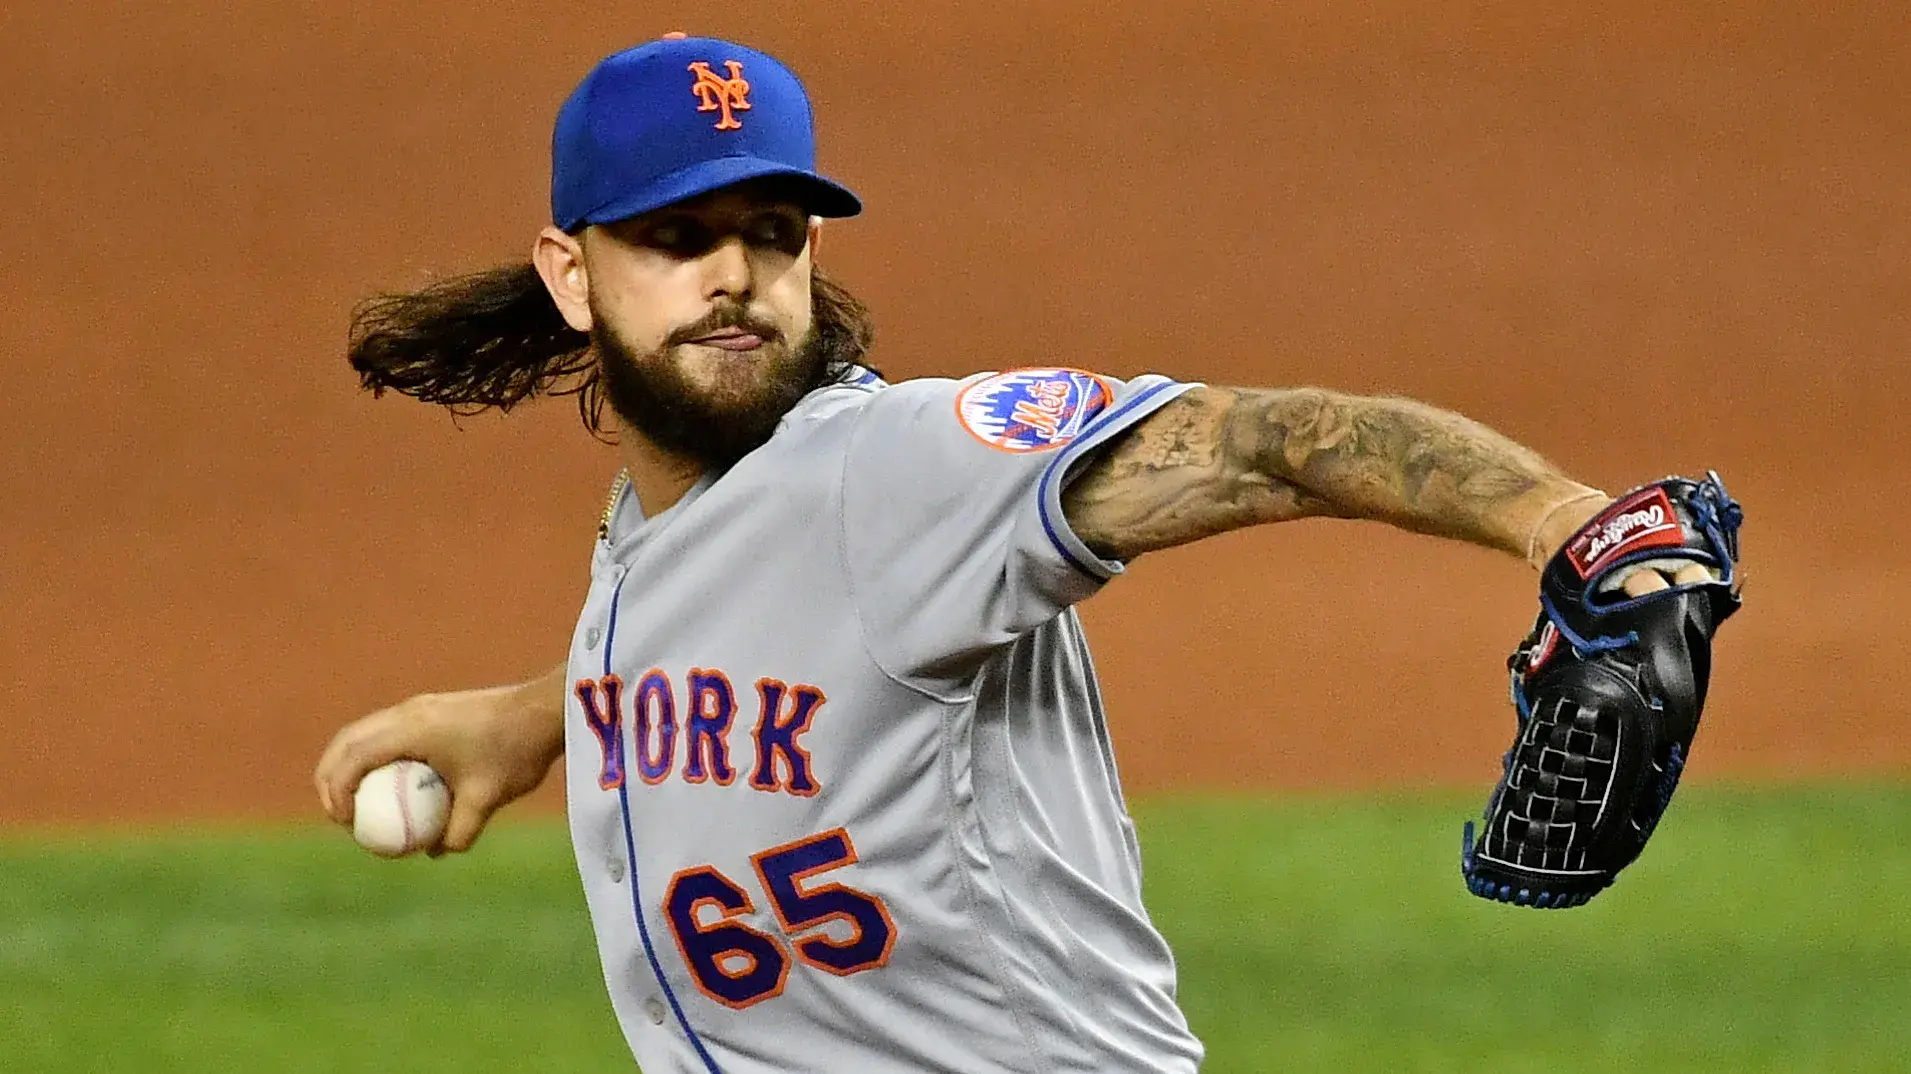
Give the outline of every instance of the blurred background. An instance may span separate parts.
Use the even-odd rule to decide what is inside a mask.
[[[441,411],[360,393],[342,355],[350,308],[365,296],[523,257],[547,216],[548,128],[561,98],[600,56],[671,29],[736,38],[777,53],[805,77],[817,107],[823,168],[863,195],[865,216],[828,227],[821,260],[876,311],[879,363],[892,379],[1049,363],[1249,385],[1313,385],[1417,397],[1485,421],[1610,491],[1669,473],[1718,468],[1746,507],[1747,610],[1722,633],[1712,698],[1689,775],[1696,785],[1898,787],[1909,764],[1904,479],[1911,309],[1911,17],[1893,1],[1520,4],[1286,0],[697,4],[31,3],[0,2],[0,343],[14,387],[0,398],[0,721],[0,820],[20,854],[129,853],[100,823],[183,839],[209,822],[316,822],[309,770],[342,723],[413,693],[520,679],[564,654],[614,453],[585,435],[568,400],[455,422]],[[1149,801],[1212,793],[1347,803],[1483,799],[1511,726],[1502,661],[1533,615],[1530,572],[1504,557],[1361,524],[1317,522],[1242,533],[1148,558],[1085,607],[1128,788]],[[1888,788],[1866,815],[1895,846],[1904,798]],[[1865,974],[1911,980],[1910,945]],[[561,808],[555,780],[524,814]]]

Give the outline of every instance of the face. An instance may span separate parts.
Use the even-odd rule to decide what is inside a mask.
[[[635,218],[585,230],[580,245],[586,324],[598,353],[600,382],[613,411],[627,424],[661,446],[718,466],[730,464],[768,439],[781,416],[824,377],[825,358],[812,343],[811,258],[814,229],[804,209],[769,183],[739,185]]]

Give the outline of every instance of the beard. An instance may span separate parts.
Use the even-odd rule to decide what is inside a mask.
[[[740,307],[725,306],[689,325],[672,332],[655,351],[641,352],[629,345],[597,310],[590,335],[598,360],[599,381],[606,401],[621,420],[664,449],[696,459],[707,467],[727,468],[769,440],[782,418],[802,397],[828,379],[830,360],[814,327],[793,348],[775,327],[754,319]],[[724,328],[738,328],[765,340],[757,350],[732,360],[749,367],[748,382],[703,389],[689,382],[673,354],[680,346]]]

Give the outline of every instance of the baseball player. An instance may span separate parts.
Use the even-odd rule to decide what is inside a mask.
[[[623,463],[597,526],[589,586],[565,663],[527,684],[417,697],[346,726],[325,750],[314,777],[326,812],[348,826],[359,777],[399,757],[426,761],[448,781],[454,804],[438,853],[468,850],[493,811],[537,786],[560,755],[567,759],[570,831],[612,1004],[637,1063],[648,1072],[1163,1072],[1196,1070],[1203,1050],[1177,1006],[1174,960],[1142,904],[1140,860],[1083,631],[1074,609],[1139,555],[1248,525],[1322,516],[1368,519],[1495,548],[1545,567],[1612,503],[1482,425],[1419,403],[1322,391],[1208,387],[1151,374],[1126,381],[1064,366],[886,383],[867,361],[872,332],[864,307],[814,265],[822,219],[856,215],[856,195],[816,170],[809,101],[795,75],[769,55],[731,42],[675,34],[605,58],[558,111],[552,147],[552,224],[537,236],[530,262],[368,302],[355,321],[350,356],[365,385],[459,408],[508,407],[534,395],[575,392],[587,426],[615,438]],[[1625,566],[1606,590],[1622,602],[1716,588],[1730,564],[1651,543],[1628,522],[1600,562]]]

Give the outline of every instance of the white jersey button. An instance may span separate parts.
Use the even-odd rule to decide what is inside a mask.
[[[607,867],[610,878],[613,883],[620,883],[624,876],[625,870],[625,864],[621,858],[614,854],[607,858]]]
[[[586,649],[594,649],[601,639],[601,629],[595,626],[592,626],[586,631],[585,638]]]
[[[645,1001],[645,1010],[652,1023],[660,1026],[664,1023],[666,1012],[665,1005],[659,998],[652,996]]]

